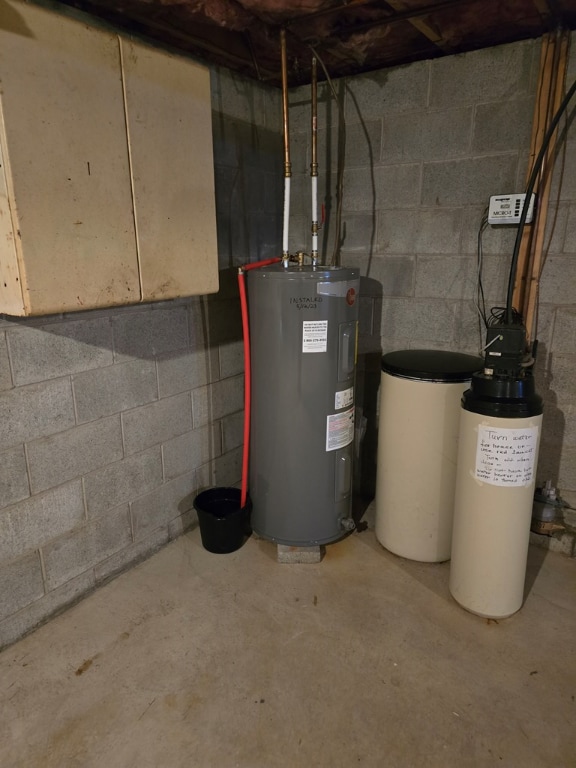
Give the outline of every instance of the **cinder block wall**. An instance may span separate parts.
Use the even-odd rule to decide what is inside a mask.
[[[334,82],[334,87],[343,100],[346,123],[342,240],[342,263],[362,269],[361,338],[357,398],[368,420],[367,444],[362,455],[369,484],[373,490],[377,393],[381,352],[421,347],[477,353],[481,339],[475,305],[478,231],[490,194],[524,190],[541,43],[540,39],[415,64]],[[548,255],[542,278],[539,332],[540,352],[536,368],[539,389],[545,400],[545,416],[537,481],[553,480],[567,500],[576,506],[576,414],[574,410],[576,369],[576,131],[572,126],[565,152],[558,162],[549,220]],[[291,93],[291,123],[294,133],[295,200],[291,244],[294,249],[310,249],[309,179],[310,147],[309,88],[300,88]],[[319,128],[320,194],[324,196],[330,228],[322,247],[327,258],[332,254],[337,197],[338,113],[328,87],[322,84],[319,94]],[[516,229],[488,227],[483,236],[484,286],[488,308],[505,303],[507,278]],[[576,77],[576,39],[573,35],[568,84]],[[507,72],[507,78],[496,77],[497,72]]]
[[[12,641],[113,575],[154,551],[193,523],[192,499],[199,488],[239,480],[242,395],[242,352],[234,265],[277,254],[280,231],[282,154],[279,92],[245,81],[223,70],[214,70],[212,84],[221,290],[217,296],[25,321],[0,320],[0,647]],[[357,399],[368,421],[358,484],[369,495],[373,488],[377,397],[381,351],[421,346],[476,352],[479,342],[474,304],[477,230],[490,194],[524,187],[540,41],[530,41],[337,81],[334,86],[343,97],[347,127],[342,238],[343,262],[362,268],[361,339]],[[572,127],[564,158],[562,186],[557,178],[547,262],[543,273],[538,378],[547,403],[538,480],[552,479],[576,506],[576,418],[574,407],[576,303],[576,135]],[[295,89],[291,95],[293,170],[291,249],[309,249],[309,89]],[[320,90],[320,186],[327,210],[327,233],[320,241],[324,257],[331,257],[337,197],[338,113],[325,85]],[[485,286],[489,306],[503,302],[514,231],[489,229],[484,234]],[[570,80],[576,76],[576,53],[571,54]],[[511,73],[506,82],[493,76],[497,70]]]
[[[225,70],[212,71],[213,115],[221,290],[217,295],[155,304],[25,320],[0,318],[0,647],[6,645],[116,573],[156,550],[195,522],[192,502],[198,490],[208,486],[234,484],[240,479],[243,395],[243,363],[240,319],[233,264],[268,256],[278,240],[278,214],[281,197],[281,118],[279,93],[232,75]]]

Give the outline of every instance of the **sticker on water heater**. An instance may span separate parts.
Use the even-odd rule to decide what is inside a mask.
[[[353,404],[354,391],[352,387],[345,390],[341,391],[335,393],[335,409],[338,410],[349,406]]]
[[[328,320],[320,321],[303,321],[302,353],[321,353],[327,351],[328,327]]]
[[[351,281],[319,282],[316,285],[316,291],[317,295],[322,296],[339,297],[346,298],[348,304],[351,306],[355,303],[355,299],[359,292],[359,280],[349,280]]]
[[[538,426],[515,429],[492,427],[480,425],[478,431],[475,472],[475,477],[482,482],[497,486],[530,486],[534,479],[534,472],[538,447]]]
[[[326,447],[326,452],[340,449],[350,444],[354,438],[354,409],[353,407],[344,412],[327,416]]]

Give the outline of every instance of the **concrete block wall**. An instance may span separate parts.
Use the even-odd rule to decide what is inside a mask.
[[[346,117],[341,263],[362,269],[361,328],[357,398],[369,420],[368,456],[375,453],[375,427],[380,356],[388,350],[425,347],[477,353],[483,342],[475,306],[478,229],[491,194],[523,190],[525,185],[541,40],[532,40],[377,72],[334,82]],[[576,128],[572,124],[565,149],[557,164],[548,235],[548,253],[541,284],[539,330],[540,354],[535,371],[546,408],[537,481],[551,479],[571,505],[576,505],[575,391],[576,355],[573,341],[576,328]],[[290,94],[295,170],[291,246],[294,250],[310,248],[309,179],[309,88],[300,88]],[[322,85],[319,92],[319,126],[320,198],[325,200],[330,220],[319,249],[329,258],[333,250],[338,154],[343,132],[329,87]],[[483,282],[488,308],[505,303],[508,272],[516,229],[488,227],[483,234]],[[576,41],[573,34],[568,87],[576,75]],[[506,70],[506,79],[493,76]]]
[[[214,141],[221,287],[217,295],[147,305],[23,320],[0,316],[0,601],[0,648],[15,640],[110,577],[158,549],[195,523],[194,496],[205,487],[237,484],[241,470],[243,395],[243,362],[239,305],[234,264],[269,255],[278,238],[275,200],[282,184],[274,163],[281,163],[280,98],[278,92],[239,78],[223,70],[212,71]]]
[[[545,406],[540,455],[540,479],[550,478],[560,489],[563,497],[576,509],[576,241],[576,127],[574,123],[574,104],[572,104],[567,140],[556,162],[552,187],[551,204],[545,250],[546,256],[540,286],[540,353],[536,372],[539,390],[544,398]],[[576,33],[572,33],[566,83],[568,88],[576,78]],[[566,546],[567,537],[559,537],[560,547],[576,556],[576,546],[573,540],[570,549]],[[567,519],[576,531],[576,512],[572,511],[567,514]]]
[[[116,573],[143,558],[194,523],[193,498],[200,487],[236,483],[240,475],[243,370],[235,265],[277,254],[281,226],[282,172],[280,93],[215,68],[212,74],[214,139],[221,290],[217,295],[144,306],[22,321],[0,318],[0,584],[0,647],[18,638]],[[359,486],[369,495],[373,491],[377,398],[382,350],[424,346],[475,352],[479,341],[474,304],[477,230],[489,194],[523,188],[540,41],[530,41],[335,82],[347,115],[341,261],[361,267],[361,331],[357,399],[368,421]],[[576,135],[572,127],[563,162],[563,184],[557,183],[548,257],[541,288],[541,357],[536,371],[546,404],[539,479],[552,479],[576,507],[576,414],[574,410],[576,296]],[[291,250],[309,249],[309,92],[298,88],[291,93],[293,176]],[[325,259],[332,253],[337,197],[338,113],[325,85],[320,88],[320,197],[326,202],[327,224],[320,243]],[[489,306],[503,301],[514,231],[490,228],[484,234],[485,286]],[[506,84],[491,75],[504,69],[513,74]],[[576,75],[576,56],[571,55],[571,79]]]
[[[212,72],[213,124],[219,255],[221,268],[230,267],[278,255],[282,216],[282,175],[283,171],[281,95],[278,90],[256,84],[221,68]]]

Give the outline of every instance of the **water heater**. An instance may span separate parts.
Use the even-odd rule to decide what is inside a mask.
[[[247,275],[250,322],[252,397],[250,450],[250,492],[253,508],[251,521],[254,532],[277,543],[298,546],[313,546],[337,540],[351,527],[352,475],[354,428],[354,394],[357,339],[359,270],[343,267],[285,265],[281,264],[254,270]]]

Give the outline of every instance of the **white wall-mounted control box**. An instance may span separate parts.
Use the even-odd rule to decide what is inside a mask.
[[[498,195],[490,197],[488,216],[488,224],[518,224],[521,218],[525,197],[525,193],[520,194]],[[533,212],[535,200],[535,195],[532,193],[526,219],[526,223],[531,223],[533,216]]]

